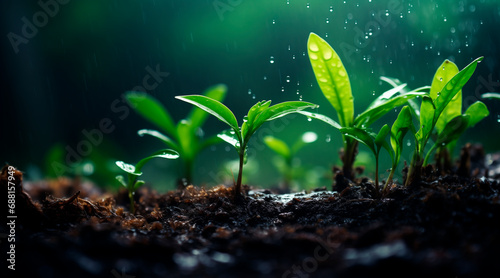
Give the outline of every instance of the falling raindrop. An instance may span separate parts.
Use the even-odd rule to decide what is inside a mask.
[[[286,76],[286,82],[289,83],[290,83],[290,76]]]
[[[274,62],[274,56],[270,56],[270,63],[273,64]]]
[[[330,6],[329,11],[332,12],[333,12],[333,6]]]
[[[273,25],[277,22],[273,19],[272,22]]]
[[[283,93],[285,91],[284,87],[282,87],[281,90]]]
[[[250,88],[249,90],[248,88],[248,94],[250,95],[252,93]]]
[[[326,22],[328,25],[329,21],[329,18],[326,18]]]
[[[411,146],[411,142],[410,139],[408,139],[406,144],[409,148]]]
[[[306,8],[310,8],[310,4],[308,2],[306,5]]]
[[[267,76],[264,76],[263,79],[266,80],[267,80]]]

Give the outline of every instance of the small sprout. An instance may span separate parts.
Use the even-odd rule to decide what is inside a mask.
[[[279,139],[272,136],[268,136],[264,137],[264,143],[280,157],[284,163],[283,164],[284,167],[279,167],[280,164],[277,165],[284,177],[284,184],[285,188],[288,188],[294,176],[292,161],[298,151],[308,144],[316,141],[318,137],[316,133],[310,131],[304,133],[293,145],[292,147],[288,146],[285,142]]]
[[[386,123],[380,130],[377,134],[369,132],[365,129],[360,128],[356,127],[351,127],[341,128],[340,131],[346,136],[352,138],[357,141],[367,146],[371,150],[374,155],[376,159],[375,186],[376,191],[379,192],[379,174],[378,176],[379,169],[379,165],[378,161],[379,155],[381,148],[385,148],[392,156],[392,153],[388,144],[385,139],[389,133],[390,129]]]
[[[128,194],[130,201],[130,210],[133,215],[135,212],[135,206],[134,195],[136,190],[146,182],[137,179],[142,174],[141,170],[145,163],[154,158],[176,159],[180,156],[176,151],[169,149],[165,149],[156,152],[149,156],[139,161],[135,166],[121,161],[116,161],[116,165],[125,172],[127,173],[126,178],[120,175],[115,178],[128,190]]]
[[[177,99],[187,102],[200,108],[214,116],[231,127],[217,135],[223,140],[235,147],[239,155],[239,171],[237,181],[235,185],[235,195],[236,199],[240,197],[242,178],[242,174],[243,166],[246,160],[247,154],[247,146],[250,139],[257,129],[266,122],[276,119],[291,113],[295,113],[307,108],[315,108],[318,106],[311,103],[299,101],[293,101],[285,102],[270,106],[271,101],[261,101],[252,106],[247,114],[244,118],[240,128],[236,118],[230,109],[218,101],[207,96],[195,95],[188,95],[184,96],[176,96]]]
[[[140,136],[148,135],[156,138],[163,142],[166,146],[173,149],[179,153],[183,163],[183,173],[179,185],[192,183],[192,173],[194,161],[199,153],[206,147],[222,142],[217,136],[213,136],[206,139],[202,139],[203,133],[201,127],[205,122],[208,115],[204,110],[193,107],[186,119],[181,120],[176,124],[164,106],[157,100],[150,95],[142,92],[126,92],[125,97],[132,108],[141,116],[157,126],[161,131],[146,129],[138,130]],[[220,84],[208,88],[203,94],[221,102],[226,97],[227,88],[224,84]]]
[[[370,104],[368,108],[362,113],[354,118],[354,106],[352,93],[349,78],[346,70],[340,58],[333,48],[324,40],[312,32],[309,37],[307,45],[310,61],[321,91],[337,112],[339,123],[324,115],[307,112],[300,112],[308,117],[317,119],[327,123],[337,129],[346,128],[352,130],[366,129],[377,120],[394,109],[420,96],[428,94],[424,91],[428,87],[423,87],[410,92],[403,92],[406,84],[402,84],[382,94]],[[353,179],[353,166],[357,149],[357,141],[342,132],[344,146],[341,158],[343,165],[343,172],[345,177],[349,179]]]

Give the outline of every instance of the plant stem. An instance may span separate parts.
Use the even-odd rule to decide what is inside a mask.
[[[235,185],[234,192],[235,190],[235,199],[237,199],[240,197],[241,193],[242,175],[244,160],[244,152],[240,152],[242,153],[239,153],[239,170],[238,175],[237,182]]]
[[[378,195],[379,191],[379,168],[378,153],[376,155],[376,163],[375,180],[375,188],[377,192]]]
[[[354,162],[357,151],[357,148],[358,142],[354,140],[349,138],[345,138],[346,143],[344,145],[344,152],[341,158],[343,163],[343,168],[342,168],[344,175],[344,177],[350,180],[354,179],[353,166]]]
[[[133,197],[134,193],[134,192],[129,190],[128,194],[130,201],[130,212],[133,214],[135,214],[135,206],[134,195]]]
[[[406,188],[407,187],[414,182],[420,179],[422,166],[423,162],[420,154],[419,154],[417,150],[413,155],[409,170],[407,176],[405,183]]]
[[[391,182],[392,184],[393,176],[397,167],[397,165],[393,165],[389,174],[389,177],[388,177],[384,186],[382,190],[383,191],[385,191],[387,187]]]

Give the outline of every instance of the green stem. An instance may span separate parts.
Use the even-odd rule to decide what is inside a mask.
[[[354,176],[353,166],[356,154],[358,142],[352,139],[348,138],[343,138],[346,142],[344,145],[344,151],[342,159],[343,165],[343,169],[344,177],[350,180],[353,180]]]
[[[379,168],[378,153],[376,155],[376,164],[375,183],[375,187],[378,195],[379,189]]]
[[[428,164],[428,160],[433,152],[436,148],[436,145],[433,145],[431,149],[428,151],[426,156],[425,157],[423,164],[423,166],[426,166]]]
[[[384,192],[389,184],[392,183],[393,177],[394,174],[397,167],[397,165],[393,165],[391,169],[390,173],[382,190]]]
[[[129,190],[128,194],[130,201],[130,212],[133,214],[135,214],[135,205],[134,196],[134,192]]]
[[[237,182],[235,185],[234,192],[235,190],[235,199],[237,199],[240,197],[241,193],[242,175],[244,160],[244,152],[240,152],[242,153],[239,153],[239,170],[238,175]]]

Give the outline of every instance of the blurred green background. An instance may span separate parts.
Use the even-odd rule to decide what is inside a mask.
[[[349,74],[358,114],[378,95],[391,87],[379,81],[381,75],[396,77],[413,88],[430,84],[436,68],[447,58],[462,68],[478,56],[486,56],[463,91],[465,108],[477,100],[483,92],[500,91],[499,48],[500,5],[497,0],[389,1],[210,0],[185,1],[175,0],[158,0],[88,1],[65,0],[18,1],[9,0],[1,3],[2,58],[1,141],[1,160],[25,170],[28,179],[36,180],[47,176],[83,174],[103,186],[117,186],[115,160],[134,162],[164,146],[152,138],[139,138],[137,129],[154,127],[125,106],[122,97],[124,92],[140,86],[163,103],[177,121],[186,116],[191,106],[174,99],[175,95],[200,93],[212,84],[225,83],[229,89],[225,104],[232,109],[240,121],[256,100],[271,99],[274,103],[300,99],[320,104],[318,111],[336,118],[335,112],[320,92],[307,57],[306,43],[309,32],[314,32],[327,40],[339,53]],[[264,136],[273,135],[291,144],[306,131],[316,131],[319,139],[300,151],[294,164],[301,166],[300,188],[331,185],[331,167],[338,162],[338,151],[341,145],[339,133],[323,123],[311,121],[301,116],[292,116],[274,125],[266,124],[250,145],[250,159],[246,169],[246,183],[262,187],[276,186],[282,179],[273,162],[274,154],[261,142]],[[195,166],[195,184],[209,186],[232,181],[230,167],[237,154],[230,146],[222,144],[202,152]],[[500,102],[485,100],[492,114],[468,132],[460,142],[481,142],[489,153],[499,150]],[[162,190],[173,188],[179,167],[176,161],[156,160],[144,169],[146,180]],[[103,120],[112,123],[112,131],[96,137],[90,149],[73,165],[64,158],[86,138],[85,133],[97,129]],[[367,165],[366,175],[373,176],[373,156],[362,146],[358,162]],[[212,136],[226,127],[212,116],[207,122],[205,133]],[[396,112],[375,123],[374,128],[393,122]],[[381,156],[383,170],[389,167],[388,156]],[[407,153],[401,160],[410,160]],[[143,80],[156,72],[152,79]]]

